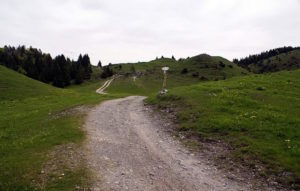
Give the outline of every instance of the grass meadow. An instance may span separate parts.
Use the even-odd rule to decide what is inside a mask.
[[[202,139],[211,138],[228,142],[234,149],[234,156],[248,165],[254,165],[254,161],[258,159],[264,163],[267,167],[266,173],[279,173],[285,171],[294,173],[295,179],[287,180],[291,183],[300,179],[300,130],[299,126],[300,122],[300,70],[294,71],[285,71],[276,73],[260,75],[252,75],[241,77],[234,77],[230,79],[222,81],[199,83],[194,85],[186,86],[170,89],[168,94],[163,96],[152,94],[147,100],[148,103],[155,104],[162,108],[173,106],[177,112],[177,116],[179,121],[179,130],[184,131],[191,131]]]
[[[38,181],[44,165],[49,159],[48,154],[59,145],[75,144],[80,145],[83,141],[85,136],[82,127],[84,121],[85,113],[79,112],[65,112],[71,111],[78,106],[92,106],[104,100],[133,95],[142,95],[147,96],[146,102],[164,108],[171,107],[175,109],[178,120],[179,131],[188,131],[203,139],[207,138],[224,141],[232,146],[234,159],[251,166],[259,159],[266,167],[265,175],[281,173],[285,171],[293,172],[293,179],[285,180],[292,184],[300,178],[300,80],[300,70],[280,72],[260,75],[250,74],[232,63],[219,57],[209,57],[202,55],[178,62],[171,59],[160,59],[145,63],[134,64],[135,71],[142,74],[134,81],[130,73],[132,69],[132,64],[116,65],[114,71],[118,70],[123,76],[115,80],[107,90],[110,94],[104,95],[95,94],[95,90],[103,84],[105,80],[97,79],[100,70],[95,73],[92,80],[81,85],[76,85],[63,89],[57,88],[31,79],[4,67],[0,66],[0,162],[0,190],[30,190],[34,189],[55,190],[72,190],[77,185],[84,185],[89,178],[84,165],[75,169],[64,169],[66,173],[63,178],[53,175],[42,187],[34,185],[34,181]],[[167,85],[169,92],[163,96],[157,95],[162,86],[162,75],[161,66],[169,66]],[[187,68],[188,73],[182,73],[182,68]],[[194,72],[199,72],[199,76],[193,76]],[[220,68],[221,61],[224,65]]]
[[[47,181],[43,187],[34,187],[34,182],[38,180],[44,164],[48,160],[47,155],[57,146],[71,143],[80,144],[84,139],[84,132],[80,127],[84,121],[85,114],[78,112],[71,112],[61,116],[60,113],[81,105],[93,105],[99,103],[103,100],[113,98],[108,96],[96,94],[94,90],[101,86],[102,81],[95,81],[84,84],[80,86],[74,86],[67,89],[61,89],[36,81],[4,67],[0,65],[0,106],[0,190],[31,190],[35,189],[56,190],[73,190],[75,185],[79,185],[84,182],[85,172],[84,167],[71,171],[67,169],[60,169],[68,171],[62,179],[58,177],[53,177]]]

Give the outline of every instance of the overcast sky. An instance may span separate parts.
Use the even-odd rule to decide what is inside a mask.
[[[300,46],[300,0],[104,0],[0,0],[0,46],[9,45],[17,46],[24,45],[39,48],[44,52],[48,52],[55,56],[59,54],[64,54],[73,59],[77,59],[79,53],[88,53],[94,66],[100,58],[103,64],[112,63],[146,61],[162,55],[169,57],[173,54],[176,58],[196,55],[202,53],[222,56],[228,59],[237,58],[269,49],[286,45],[295,46]]]

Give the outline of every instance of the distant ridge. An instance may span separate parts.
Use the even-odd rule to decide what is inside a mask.
[[[241,67],[245,68],[250,71],[256,73],[275,72],[277,71],[289,69],[295,69],[300,68],[300,55],[297,53],[300,52],[300,47],[293,47],[289,46],[287,47],[282,47],[273,49],[263,52],[259,54],[250,55],[247,57],[240,59],[233,59],[233,62],[240,66]],[[287,57],[292,57],[292,59],[291,59]]]

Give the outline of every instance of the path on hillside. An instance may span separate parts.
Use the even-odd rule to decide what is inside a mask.
[[[88,165],[94,174],[94,180],[93,190],[128,190],[132,191],[151,190],[179,190],[192,191],[199,190],[203,191],[210,190],[252,190],[250,185],[226,178],[223,174],[214,167],[209,165],[204,161],[184,148],[180,143],[167,132],[163,130],[163,125],[161,120],[155,120],[143,103],[144,97],[135,96],[119,99],[104,102],[93,109],[89,114],[86,122],[87,140],[85,147],[87,157]]]
[[[97,93],[102,94],[107,94],[103,91],[107,88],[108,88],[111,83],[115,78],[114,77],[111,79],[106,81],[100,88],[96,90]]]

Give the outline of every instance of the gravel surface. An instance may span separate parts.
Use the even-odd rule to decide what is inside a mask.
[[[178,139],[173,138],[171,134],[163,130],[164,122],[156,119],[152,117],[144,106],[143,101],[145,97],[137,96],[132,96],[126,98],[118,99],[104,102],[92,109],[88,116],[85,126],[87,133],[87,139],[85,147],[89,167],[93,173],[93,180],[94,184],[90,190],[121,190],[140,191],[157,190],[161,191],[166,190],[179,190],[192,191],[199,190],[203,191],[210,190],[254,190],[251,184],[228,178],[225,174],[192,153],[182,145]]]

